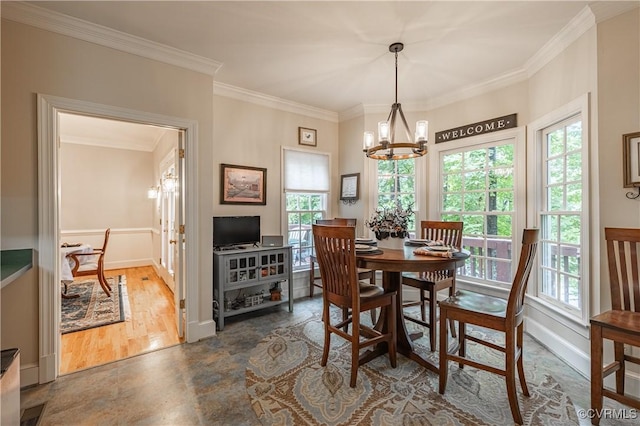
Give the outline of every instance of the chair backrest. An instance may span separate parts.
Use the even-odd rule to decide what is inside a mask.
[[[605,238],[607,246],[609,272],[612,309],[640,312],[640,282],[639,275],[640,229],[630,228],[605,228]]]
[[[522,315],[526,290],[531,270],[533,265],[538,243],[539,233],[539,229],[523,229],[522,246],[518,265],[509,295],[506,315],[513,318],[518,315]]]
[[[429,239],[433,241],[443,241],[445,245],[450,245],[457,248],[460,248],[462,244],[463,222],[447,221],[421,221],[422,238]]]
[[[317,260],[322,278],[323,298],[341,307],[359,308],[359,288],[357,274],[355,251],[355,226],[345,226],[314,224],[312,227]]]
[[[105,232],[105,235],[103,244],[102,249],[103,253],[106,252],[106,249],[108,242],[110,234],[110,228],[107,228]]]
[[[357,222],[357,219],[345,218],[336,218],[332,219],[320,219],[316,220],[316,224],[322,225],[343,226],[356,226]]]

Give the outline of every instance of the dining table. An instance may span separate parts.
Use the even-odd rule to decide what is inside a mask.
[[[64,287],[62,294],[62,298],[69,298],[78,297],[75,295],[71,295],[67,294],[67,288],[68,284],[72,283],[74,279],[72,272],[72,269],[74,265],[74,260],[67,256],[72,253],[91,253],[93,250],[89,244],[79,243],[70,244],[64,243],[60,248],[60,259],[61,263],[60,274],[60,280]],[[81,263],[87,263],[91,261],[92,256],[81,256]]]
[[[384,248],[371,252],[356,252],[356,262],[358,267],[382,271],[382,284],[385,289],[397,292],[396,303],[396,341],[397,351],[412,360],[432,371],[438,373],[439,367],[422,356],[415,350],[415,346],[406,326],[403,313],[402,272],[427,272],[452,269],[462,267],[471,254],[465,250],[456,251],[451,253],[451,257],[440,252],[435,252],[431,255],[417,254],[413,252],[419,247],[411,245],[406,245],[401,249],[392,249]],[[389,351],[386,343],[380,343],[368,353],[363,355],[363,363]],[[384,332],[387,325],[385,318],[388,312],[383,308],[375,327]]]

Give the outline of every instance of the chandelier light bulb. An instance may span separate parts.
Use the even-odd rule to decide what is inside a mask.
[[[415,142],[423,142],[427,141],[428,135],[428,121],[424,120],[421,120],[416,122],[416,137]]]
[[[390,138],[390,123],[387,121],[382,121],[378,123],[378,141],[381,142],[389,142]]]
[[[363,150],[367,150],[373,147],[374,145],[374,132],[369,131],[365,131],[364,133],[363,142]]]

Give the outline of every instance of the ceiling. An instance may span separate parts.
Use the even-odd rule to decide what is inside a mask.
[[[223,64],[214,75],[215,82],[324,110],[339,113],[364,105],[391,105],[394,100],[394,55],[388,51],[392,42],[405,43],[398,59],[398,101],[404,104],[424,105],[432,100],[522,73],[537,55],[557,39],[586,6],[591,5],[595,14],[602,2],[576,1],[205,1],[67,1],[39,1],[32,4],[200,56]],[[605,2],[609,8],[617,4],[622,10],[640,2],[636,0],[631,2]]]

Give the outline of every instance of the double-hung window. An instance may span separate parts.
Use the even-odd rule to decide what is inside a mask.
[[[294,270],[301,269],[308,269],[310,262],[310,257],[313,253],[313,244],[312,225],[316,220],[326,217],[327,211],[327,201],[330,188],[330,159],[328,154],[283,148],[283,159],[285,203],[287,235],[286,240],[287,244],[292,246],[293,264]]]
[[[409,219],[408,224],[408,231],[411,235],[415,235],[416,227],[416,217],[418,210],[416,199],[416,159],[395,160],[385,160],[377,161],[377,203],[375,208],[379,210],[394,210],[398,208],[405,210],[411,208],[414,213]]]

